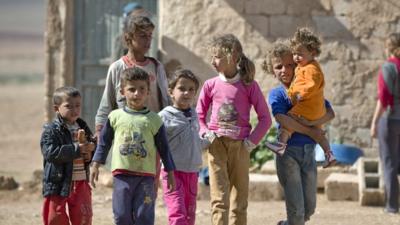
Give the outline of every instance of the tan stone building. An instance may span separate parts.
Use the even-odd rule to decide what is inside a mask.
[[[376,84],[377,72],[384,59],[383,39],[391,32],[400,32],[400,3],[392,0],[261,0],[147,0],[142,4],[150,4],[158,24],[157,39],[159,53],[158,56],[168,68],[174,68],[179,65],[192,70],[204,80],[214,75],[205,45],[212,36],[222,33],[234,33],[243,44],[245,54],[256,63],[257,71],[257,78],[266,94],[277,82],[269,75],[263,73],[260,65],[269,47],[277,38],[289,38],[299,26],[309,26],[319,33],[323,40],[322,54],[318,57],[326,77],[325,96],[332,104],[336,112],[336,117],[329,126],[329,136],[331,140],[356,145],[365,149],[367,154],[376,155],[369,133],[369,128],[376,100]],[[87,48],[85,52],[92,52],[87,43],[82,45],[82,40],[90,40],[90,31],[96,32],[99,22],[104,28],[103,33],[106,37],[118,23],[118,15],[113,19],[111,9],[117,12],[126,1],[93,0],[89,1],[71,0],[62,0],[48,1],[47,46],[47,70],[46,83],[48,88],[47,97],[55,86],[62,84],[72,84],[82,89],[86,86],[97,86],[92,91],[84,92],[85,102],[89,102],[83,112],[92,119],[101,94],[101,78],[105,79],[107,62],[97,59],[97,64],[86,59],[80,61],[82,46]],[[92,44],[93,51],[103,59],[108,53],[110,39],[106,38],[101,46]],[[86,69],[99,78],[93,81],[83,79]],[[94,14],[95,27],[91,26],[90,21],[86,16]],[[81,61],[88,61],[83,67]],[[97,48],[106,48],[101,51]]]

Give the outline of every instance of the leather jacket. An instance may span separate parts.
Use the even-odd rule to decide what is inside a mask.
[[[44,125],[44,130],[41,136],[40,144],[43,157],[43,164],[44,168],[43,175],[43,196],[45,197],[51,195],[59,195],[65,197],[69,196],[72,181],[73,165],[73,160],[81,156],[78,144],[73,141],[72,136],[63,119],[57,114],[56,118],[51,123]],[[85,121],[79,118],[77,122],[80,128],[85,130],[87,140],[96,143],[91,131]],[[85,166],[87,181],[89,176],[89,166],[90,162],[85,162]]]

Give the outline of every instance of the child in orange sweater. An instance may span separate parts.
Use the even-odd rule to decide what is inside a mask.
[[[319,64],[315,59],[320,53],[321,40],[316,35],[307,28],[299,28],[295,33],[294,37],[290,41],[291,48],[292,48],[294,61],[298,64],[295,70],[295,78],[288,90],[288,94],[293,106],[289,113],[290,116],[296,119],[303,124],[309,126],[314,126],[316,121],[325,115],[326,111],[324,103],[324,95],[323,91],[324,87],[324,76]],[[267,146],[279,155],[284,155],[286,144],[293,132],[294,131],[287,127],[282,127],[279,134],[278,143],[272,144],[270,142]],[[330,148],[329,141],[325,138],[320,140],[316,140],[321,146],[324,151],[325,157],[325,161],[324,168],[334,165],[336,160]]]

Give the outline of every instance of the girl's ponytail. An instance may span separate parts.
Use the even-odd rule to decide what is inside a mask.
[[[254,79],[255,73],[255,66],[253,62],[249,59],[242,53],[238,61],[238,71],[242,81],[247,85],[251,84]]]

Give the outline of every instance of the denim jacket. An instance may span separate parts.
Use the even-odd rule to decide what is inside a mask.
[[[44,197],[51,195],[59,195],[65,197],[69,196],[71,187],[73,168],[73,160],[80,157],[80,151],[77,143],[74,143],[72,136],[61,116],[57,115],[53,122],[44,125],[44,130],[42,133],[40,142],[41,150],[43,157],[43,164],[44,168],[43,175],[43,190],[42,192]],[[80,128],[85,130],[87,140],[95,143],[95,141],[92,137],[92,133],[85,121],[79,118],[77,122]],[[87,178],[88,180],[90,162],[85,162],[85,167]]]

